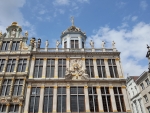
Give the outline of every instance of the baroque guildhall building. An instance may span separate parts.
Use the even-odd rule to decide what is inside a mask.
[[[41,39],[31,38],[28,45],[27,43],[28,39],[28,32],[22,35],[22,28],[14,21],[6,30],[8,31],[5,33],[0,32],[0,113],[105,113],[131,113],[131,111],[127,95],[126,88],[126,80],[124,77],[120,60],[120,54],[115,47],[115,41],[112,42],[112,48],[106,48],[103,40],[101,44],[102,48],[95,48],[92,39],[90,43],[91,48],[85,48],[85,45],[87,37],[85,33],[81,31],[81,29],[75,26],[73,22],[71,26],[67,30],[63,31],[60,37],[60,42],[56,41],[56,48],[49,48],[49,43],[47,40],[45,43],[45,48],[40,47],[41,43]],[[62,47],[59,48],[60,43]]]

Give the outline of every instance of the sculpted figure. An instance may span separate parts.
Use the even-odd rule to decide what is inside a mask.
[[[115,48],[115,43],[116,42],[112,41],[112,48]]]
[[[41,44],[41,39],[39,38],[37,43],[38,47],[39,49]]]
[[[150,55],[150,48],[147,43],[147,48],[148,50],[146,56],[147,57],[149,57]]]
[[[25,34],[26,37],[28,37],[28,31],[26,31]]]
[[[0,31],[0,36],[2,36],[2,31]]]
[[[57,39],[56,44],[56,48],[59,48],[57,47],[61,44],[60,43]]]
[[[94,48],[94,42],[91,40],[90,42],[91,48]]]
[[[102,48],[105,48],[105,43],[106,42],[102,41]]]
[[[16,34],[16,29],[12,29],[11,34],[11,38],[15,38]]]
[[[37,48],[37,41],[34,41],[34,48]]]
[[[45,44],[45,48],[48,48],[49,44],[48,40],[46,40]]]

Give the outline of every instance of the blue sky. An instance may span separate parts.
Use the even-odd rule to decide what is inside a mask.
[[[45,40],[49,40],[50,44],[49,48],[55,48],[55,44],[56,40],[60,40],[61,32],[71,26],[70,17],[74,15],[75,22],[75,26],[79,27],[82,31],[86,32],[87,40],[86,47],[90,47],[88,42],[92,39],[95,43],[95,48],[101,48],[101,44],[102,40],[106,40],[106,47],[111,48],[111,42],[114,40],[116,43],[117,50],[121,52],[121,60],[125,77],[129,72],[129,75],[140,75],[142,72],[147,70],[148,66],[148,61],[145,56],[147,51],[146,44],[150,44],[150,1],[148,0],[12,0],[8,2],[7,0],[1,0],[0,9],[0,29],[4,34],[6,27],[10,25],[14,21],[18,22],[18,23],[23,29],[23,33],[28,30],[29,35],[29,39],[34,36],[34,37],[42,39],[42,47],[44,47]]]

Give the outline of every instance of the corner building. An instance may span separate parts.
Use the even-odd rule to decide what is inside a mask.
[[[24,36],[20,34],[22,30],[15,21],[12,25],[7,28],[7,33],[0,33],[0,43],[1,49],[0,56],[0,87],[1,91],[0,102],[0,112],[9,113],[104,113],[102,112],[111,113],[131,113],[130,107],[128,99],[125,84],[126,86],[126,80],[123,75],[120,59],[120,52],[117,51],[115,47],[111,48],[105,48],[104,46],[101,48],[94,48],[94,43],[91,43],[91,48],[85,48],[86,38],[86,34],[77,27],[73,25],[63,32],[61,36],[61,42],[62,48],[58,48],[59,42],[56,43],[56,48],[48,48],[48,42],[46,42],[45,48],[40,48],[40,39],[36,40],[35,38],[31,38],[29,46],[26,42],[28,38],[28,33],[26,32]]]

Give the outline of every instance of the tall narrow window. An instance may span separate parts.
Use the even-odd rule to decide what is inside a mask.
[[[3,41],[1,49],[2,51],[7,50],[8,50],[10,42],[8,41]]]
[[[85,112],[85,101],[84,92],[84,88],[82,87],[71,87],[70,90],[70,100],[71,108],[71,112],[79,112],[77,113],[81,112]]]
[[[84,42],[82,42],[82,48],[84,48]]]
[[[1,96],[5,96],[9,95],[11,84],[11,79],[5,79],[3,82],[2,87]]]
[[[108,62],[110,74],[111,78],[118,78],[118,74],[117,67],[115,61],[115,59],[108,59]]]
[[[112,107],[110,94],[109,89],[109,87],[101,87],[101,92],[103,105],[104,112],[112,112]]]
[[[149,102],[147,95],[142,96],[145,98],[145,102]]]
[[[0,112],[2,113],[6,113],[6,105],[2,104],[0,104]]]
[[[67,42],[68,41],[64,42],[64,48],[67,48]]]
[[[26,67],[27,59],[19,59],[17,72],[25,72]]]
[[[150,83],[149,79],[147,78],[145,81],[147,85],[147,87]]]
[[[14,83],[13,94],[14,95],[16,96],[21,95],[23,84],[23,79],[16,79]]]
[[[85,62],[86,67],[87,71],[87,73],[91,79],[92,78],[94,77],[94,72],[93,59],[86,59]]]
[[[51,113],[52,112],[53,104],[53,87],[45,87],[44,94],[44,100],[43,109],[43,113]]]
[[[79,48],[79,45],[78,40],[75,40],[75,48]]]
[[[142,90],[145,88],[143,83],[140,84]]]
[[[99,111],[98,108],[98,98],[97,94],[96,87],[88,87],[89,100],[90,110],[91,112],[95,112],[94,113]]]
[[[66,69],[66,60],[64,59],[59,59],[58,62],[58,77],[60,78],[64,78]]]
[[[36,78],[41,78],[42,76],[43,63],[43,59],[36,59],[35,62],[34,70],[34,74],[33,77]]]
[[[66,113],[66,87],[58,87],[57,92],[57,111],[58,113],[62,113],[62,112]]]
[[[18,41],[13,41],[11,49],[12,50],[14,51],[19,49],[19,46],[20,42]]]
[[[17,113],[19,110],[19,105],[17,104],[10,104],[9,111],[9,113],[15,113],[13,112]]]
[[[55,60],[53,59],[48,59],[47,61],[46,74],[46,78],[53,78],[54,76],[55,62]]]
[[[34,87],[31,89],[30,100],[29,109],[29,113],[38,113],[39,105],[40,92],[40,88],[38,87]]]
[[[5,59],[0,59],[0,72],[2,72],[5,64]]]
[[[71,40],[70,43],[71,44],[70,47],[73,48],[79,48],[79,41],[77,40]]]
[[[16,59],[9,59],[7,63],[7,64],[6,72],[13,72],[14,70],[15,65],[16,61]]]
[[[98,74],[100,78],[106,78],[106,74],[104,62],[104,59],[98,59],[96,60],[97,64]]]
[[[122,92],[121,87],[113,87],[115,98],[117,109],[118,112],[125,112],[126,111],[124,101]]]

